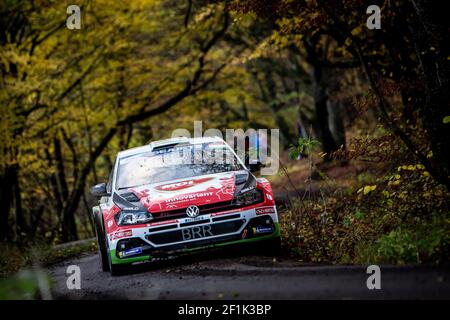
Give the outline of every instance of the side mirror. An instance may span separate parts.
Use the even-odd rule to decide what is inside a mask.
[[[96,185],[91,188],[91,194],[97,197],[109,196],[107,195],[109,195],[107,191],[106,184],[107,183],[101,183]]]
[[[259,161],[258,161],[255,163],[248,164],[249,171],[253,173],[253,172],[257,172],[261,170],[261,169],[264,165]]]

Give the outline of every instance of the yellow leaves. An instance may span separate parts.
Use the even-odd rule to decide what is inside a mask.
[[[405,191],[401,191],[403,192],[399,192],[401,193],[396,196],[400,199],[406,199],[408,195],[409,194]]]
[[[400,180],[396,180],[392,181],[389,181],[388,184],[389,186],[394,185],[399,185],[400,184]]]
[[[349,38],[348,37],[345,41],[345,45],[346,47],[350,47],[350,46],[352,42],[353,41]]]
[[[375,185],[371,185],[373,186],[365,186],[363,189],[363,194],[365,195],[375,190],[378,187]]]
[[[406,170],[408,171],[423,170],[425,169],[424,165],[420,164],[415,164],[417,165],[404,165],[397,167],[397,171]]]
[[[354,28],[351,32],[351,33],[353,36],[357,36],[361,34],[363,30],[362,25],[357,26],[359,27]]]
[[[378,187],[375,185],[367,185],[367,186],[360,188],[357,192],[358,194],[362,192],[365,196],[366,195],[371,192],[375,190]]]
[[[258,44],[258,45],[255,49],[247,58],[242,61],[244,64],[246,61],[247,60],[251,60],[256,59],[263,56],[269,49],[271,40],[270,38],[266,38]]]
[[[313,209],[317,210],[321,210],[323,208],[322,204],[318,203],[314,203],[316,204],[313,204]]]
[[[399,185],[401,181],[401,175],[397,173],[397,174],[392,175],[389,179],[388,186],[397,185]],[[399,173],[402,169],[406,170],[408,166],[400,166],[396,168]]]
[[[36,100],[37,94],[36,92],[31,92],[31,93],[27,95],[26,100],[28,104],[31,104]]]

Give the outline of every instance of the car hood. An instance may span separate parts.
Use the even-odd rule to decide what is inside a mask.
[[[255,184],[255,178],[248,171],[242,171],[228,172],[175,180],[152,184],[131,188],[124,192],[131,192],[139,199],[139,203],[135,203],[137,207],[143,207],[149,212],[153,214],[168,211],[185,208],[191,205],[197,205],[197,206],[221,202],[231,201],[238,192],[242,189]]]

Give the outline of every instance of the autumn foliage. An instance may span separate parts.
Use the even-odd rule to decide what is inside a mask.
[[[172,0],[78,1],[82,14],[81,30],[66,29],[67,7],[74,1],[41,1],[9,0],[0,3],[0,179],[0,241],[11,243],[64,242],[94,236],[90,208],[98,201],[89,194],[89,186],[106,180],[118,151],[169,137],[175,128],[192,130],[194,121],[203,120],[203,129],[252,128],[279,128],[282,147],[283,177],[270,177],[283,193],[286,187],[296,195],[281,211],[285,251],[306,261],[335,262],[408,262],[443,261],[448,259],[449,239],[450,136],[449,87],[450,68],[449,35],[445,17],[437,4],[422,0],[359,1],[341,0],[276,0],[176,1]],[[381,8],[381,30],[366,28],[367,7],[374,4]],[[351,178],[331,177],[333,170],[351,173]],[[289,160],[286,155],[292,148],[298,151]],[[299,148],[309,142],[311,148]]]

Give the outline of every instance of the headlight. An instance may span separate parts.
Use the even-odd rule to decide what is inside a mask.
[[[235,203],[236,205],[245,206],[257,203],[263,201],[263,195],[261,190],[257,189],[253,189],[240,194],[235,198]]]
[[[153,218],[151,214],[147,212],[122,212],[116,216],[117,218],[117,223],[119,226],[128,225],[141,224],[146,223],[152,220]]]

